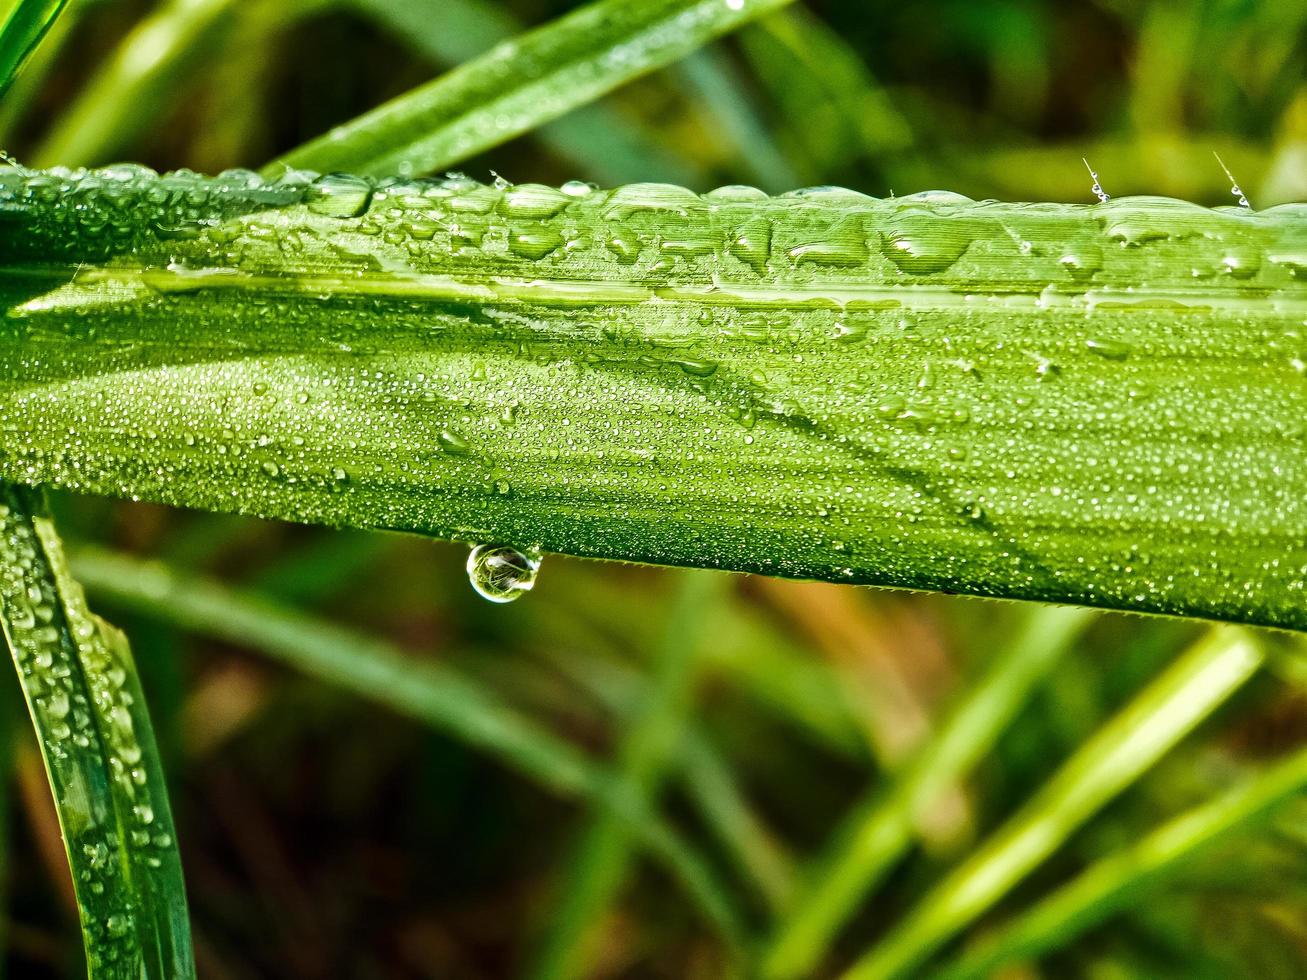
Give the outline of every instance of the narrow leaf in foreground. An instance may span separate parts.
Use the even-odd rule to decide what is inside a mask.
[[[17,481],[314,523],[388,529],[590,556],[1093,605],[1307,629],[1307,349],[1307,206],[1219,210],[1151,197],[1084,206],[978,203],[942,192],[885,200],[827,188],[774,197],[732,186],[702,196],[664,185],[541,187],[295,174],[271,184],[239,170],[211,179],[123,167],[90,172],[0,170],[0,477]]]
[[[638,178],[692,182],[701,176],[704,169],[685,154],[680,146],[669,146],[656,129],[609,106],[597,103],[580,106],[554,120],[532,128],[532,137],[578,168],[578,174],[597,181],[611,183]],[[388,27],[402,42],[441,64],[456,65],[479,56],[523,30],[510,10],[495,0],[349,0],[354,9]],[[447,160],[444,165],[455,165],[461,161]]]
[[[77,897],[90,977],[180,980],[194,976],[185,891],[162,770],[135,667],[123,636],[87,611],[81,589],[68,575],[58,538],[36,492],[0,483],[0,617],[45,759]]]
[[[668,64],[709,41],[791,0],[600,0],[500,46],[449,73],[327,133],[270,164],[265,171],[275,175],[288,168],[311,168],[324,171],[347,170],[368,174],[423,173],[445,168],[590,102],[627,81]]]

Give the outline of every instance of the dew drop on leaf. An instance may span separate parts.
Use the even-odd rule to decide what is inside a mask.
[[[367,210],[373,191],[372,183],[365,178],[346,174],[335,173],[322,176],[313,182],[306,195],[307,208],[315,213],[341,219],[358,217]]]
[[[509,545],[495,544],[484,544],[474,547],[469,555],[466,567],[470,583],[475,591],[487,600],[497,603],[506,603],[514,601],[533,588],[541,562],[540,558],[534,553],[529,554]]]

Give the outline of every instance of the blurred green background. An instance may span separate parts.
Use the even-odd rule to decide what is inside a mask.
[[[462,548],[417,539],[305,528],[62,496],[54,501],[67,538],[160,559],[388,643],[414,664],[445,664],[598,760],[623,759],[623,736],[650,691],[662,684],[675,740],[651,762],[667,816],[728,879],[736,864],[769,869],[779,895],[805,860],[821,852],[855,800],[888,780],[978,673],[1031,623],[1028,606],[546,558],[535,591],[510,607],[487,604],[467,586]],[[1087,157],[1111,195],[1146,193],[1233,204],[1218,152],[1257,207],[1307,198],[1307,5],[1298,0],[864,2],[809,0],[462,167],[470,176],[525,181],[752,183],[772,191],[836,183],[881,196],[942,187],[982,198],[1091,202]],[[257,642],[217,641],[153,613],[96,600],[91,603],[130,634],[163,744],[190,890],[202,977],[492,978],[514,975],[533,960],[574,880],[587,809],[449,729],[424,725],[357,691],[347,676],[325,684],[263,654]],[[562,0],[77,0],[0,110],[0,144],[26,164],[93,164],[132,159],[162,169],[252,167],[574,5]],[[1307,974],[1307,803],[1297,800],[1266,825],[1223,842],[1127,910],[1040,957],[1006,967],[1003,977],[1299,977]],[[974,769],[916,821],[914,844],[824,957],[823,977],[849,961],[1020,805],[1091,733],[1204,630],[1193,623],[1097,614]],[[977,935],[1102,856],[1307,740],[1307,674],[1285,654],[979,920]],[[5,962],[12,977],[71,977],[80,969],[75,917],[52,806],[16,692],[9,693],[5,810]],[[725,969],[721,946],[658,863],[637,859],[591,925],[594,977],[715,977]],[[755,860],[741,859],[711,816],[713,805],[746,807]],[[739,888],[746,919],[767,922],[767,888]]]

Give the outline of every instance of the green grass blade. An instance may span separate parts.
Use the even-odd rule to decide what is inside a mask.
[[[123,636],[87,611],[81,589],[69,576],[55,530],[34,491],[0,483],[0,616],[46,763],[78,901],[90,977],[182,980],[195,975],[181,868],[163,775],[136,669]]]
[[[915,139],[907,121],[855,51],[833,29],[800,5],[758,21],[740,34],[742,48],[781,119],[777,138],[810,182],[829,182],[834,169],[847,167],[850,160],[877,159],[887,154],[906,151]]]
[[[1176,872],[1208,846],[1237,831],[1243,831],[1277,806],[1307,790],[1307,750],[1301,749],[1217,797],[1174,818],[1135,843],[1100,860],[1046,898],[935,974],[941,980],[978,980],[1016,959],[1027,959],[1059,947],[1118,912],[1147,899]]]
[[[578,175],[606,184],[642,179],[691,184],[702,182],[704,172],[683,152],[662,146],[657,135],[623,113],[599,104],[583,105],[538,128],[534,135],[548,148],[578,168]],[[443,64],[456,65],[473,59],[522,31],[522,27],[502,5],[488,0],[349,0],[356,9],[392,29],[401,40]]]
[[[764,960],[764,975],[777,978],[809,975],[835,933],[911,845],[917,819],[948,786],[967,774],[989,751],[1039,682],[1068,650],[1092,618],[1089,612],[1041,606],[1032,611],[1008,648],[986,664],[980,677],[967,686],[965,695],[911,760],[896,774],[889,790],[874,789],[855,809],[842,832],[838,835],[783,923]]]
[[[12,5],[8,15],[0,29],[0,97],[5,93],[27,59],[35,49],[65,7],[67,0],[17,0]]]
[[[684,776],[687,792],[702,814],[704,819],[765,901],[771,912],[777,916],[786,908],[794,892],[795,871],[792,859],[773,833],[764,825],[747,803],[726,760],[701,733],[691,732],[685,741]]]
[[[772,911],[780,913],[792,891],[794,880],[793,861],[746,801],[728,762],[721,756],[703,728],[687,721],[683,728],[680,764],[685,793],[697,807],[705,826],[713,833]],[[631,669],[593,657],[580,657],[576,650],[551,642],[542,649],[542,655],[562,673],[611,711],[627,718],[637,713],[647,696],[642,679]],[[705,669],[713,665],[710,652],[717,649],[715,632],[704,636]],[[729,615],[728,604],[719,602],[714,610],[713,623],[719,627]],[[562,633],[575,637],[578,625],[569,622]]]
[[[69,10],[65,2],[63,13],[50,24],[42,41],[35,48],[18,73],[10,78],[9,87],[4,89],[0,104],[0,146],[9,146],[18,125],[25,120],[29,111],[33,110],[44,88],[46,80],[57,63],[60,52],[71,33],[82,11],[78,4]]]
[[[90,79],[81,95],[58,116],[42,144],[31,157],[36,166],[98,164],[106,161],[158,115],[171,96],[171,86],[178,84],[182,72],[191,64],[205,42],[220,30],[235,6],[234,0],[168,0],[127,35],[106,63]]]
[[[652,805],[669,765],[680,749],[682,729],[692,707],[701,644],[700,625],[723,584],[720,576],[699,575],[685,577],[666,617],[663,640],[656,655],[647,698],[623,738],[617,764],[617,777],[624,793],[645,805]],[[625,878],[631,862],[632,842],[628,828],[609,812],[599,812],[585,830],[572,858],[567,863],[566,886],[550,914],[551,926],[531,975],[540,980],[559,980],[586,975],[593,951],[587,942]]]
[[[942,196],[881,200],[830,190],[767,199],[734,189],[700,197],[679,188],[489,187],[462,180],[384,183],[340,177],[261,184],[241,173],[213,179],[122,170],[77,174],[0,170],[0,439],[0,476],[24,482],[329,525],[402,530],[469,541],[501,541],[582,555],[1181,614],[1307,628],[1306,355],[1299,328],[1307,309],[1307,207],[1241,213],[1149,198],[1091,206],[979,204]]]
[[[1210,632],[1092,736],[1057,772],[1026,805],[918,903],[891,932],[844,975],[845,980],[878,980],[906,975],[994,903],[1053,852],[1079,826],[1135,780],[1257,672],[1264,654],[1249,633],[1227,626]]]
[[[322,621],[256,595],[243,594],[212,581],[109,552],[86,549],[74,556],[77,575],[102,599],[217,639],[250,647],[323,682],[348,690],[397,712],[448,733],[487,753],[556,794],[588,799],[612,812],[675,877],[729,944],[737,944],[739,929],[729,895],[703,860],[642,801],[633,797],[587,754],[508,707],[482,685],[445,664],[417,661],[380,641]]]
[[[774,140],[739,72],[723,50],[711,45],[693,53],[677,64],[676,72],[691,98],[708,120],[707,128],[720,134],[719,138],[735,151],[728,161],[729,172],[737,172],[767,190],[777,192],[801,184],[802,180],[777,148]]]
[[[420,173],[443,169],[591,101],[627,81],[672,62],[710,40],[790,0],[647,0],[638,4],[621,0],[601,0],[496,48],[485,55],[330,132],[273,162],[264,171],[276,175],[288,167],[373,174]]]

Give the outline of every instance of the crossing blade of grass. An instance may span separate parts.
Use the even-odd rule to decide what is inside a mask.
[[[800,893],[764,958],[764,976],[785,978],[809,975],[835,933],[913,843],[915,823],[948,786],[961,778],[988,753],[1038,683],[1071,647],[1093,618],[1088,611],[1035,606],[1008,647],[983,665],[983,670],[925,744],[895,776],[888,790],[874,789],[859,803]]]
[[[735,152],[734,158],[728,161],[730,169],[773,193],[799,186],[803,181],[780,152],[738,70],[725,53],[716,46],[708,46],[689,55],[676,65],[676,73],[695,102],[711,121],[711,126]]]
[[[11,6],[8,16],[0,27],[0,97],[6,92],[25,62],[52,26],[65,6],[68,0],[16,0]]]
[[[446,732],[487,753],[556,794],[588,799],[606,810],[680,881],[688,894],[729,945],[738,945],[741,931],[730,897],[706,863],[642,800],[634,796],[582,751],[508,707],[476,681],[444,664],[417,661],[382,642],[292,610],[279,603],[228,588],[216,582],[99,549],[81,549],[73,559],[77,574],[101,599],[201,634],[252,648],[321,681],[358,694],[399,713]]]
[[[373,175],[429,172],[445,168],[593,100],[625,82],[667,64],[757,16],[785,5],[789,0],[652,0],[636,4],[620,0],[601,0],[524,35],[288,153],[264,169],[273,177],[291,167],[327,172],[344,170]]]
[[[926,895],[886,937],[844,974],[844,980],[884,980],[909,973],[1004,895],[1060,846],[1078,827],[1134,781],[1257,672],[1264,655],[1254,635],[1234,627],[1214,628],[1102,727],[1055,773],[1023,808],[976,849],[969,858]]]
[[[794,862],[743,797],[730,766],[713,745],[703,727],[689,722],[685,723],[679,765],[686,792],[697,807],[705,824],[735,861],[744,877],[755,887],[773,913],[781,913],[794,887]],[[575,684],[592,695],[606,707],[626,719],[636,715],[645,700],[642,681],[633,670],[617,664],[579,656],[576,651],[551,644],[542,651],[545,657]],[[712,618],[720,623],[725,603],[718,603]],[[568,634],[576,635],[577,626],[568,626]]]
[[[867,740],[861,730],[860,706],[834,669],[759,615],[747,603],[721,602],[705,628],[705,671],[726,681],[754,702],[755,707],[775,716],[800,738],[820,746],[824,750],[860,763],[868,762]],[[530,616],[548,627],[565,647],[565,639],[583,628],[598,638],[620,636],[625,640],[635,628],[644,626],[649,635],[640,642],[650,644],[655,624],[632,624],[621,614],[621,587],[597,574],[570,598],[567,592],[552,604],[530,604]],[[567,668],[567,662],[558,665],[581,685],[592,690],[599,686],[595,678]],[[615,695],[612,687],[601,694],[606,702]]]
[[[608,185],[635,180],[658,180],[693,186],[704,181],[704,169],[684,152],[673,152],[661,143],[659,135],[617,110],[598,103],[580,106],[537,129],[534,136],[551,150],[577,167],[577,175]],[[361,13],[391,28],[405,42],[442,64],[455,65],[471,60],[522,31],[520,25],[509,11],[492,0],[346,0]]]
[[[242,5],[230,0],[167,0],[122,40],[107,62],[93,74],[78,97],[57,118],[31,160],[38,165],[75,166],[106,162],[131,143],[132,139],[165,112],[185,72],[203,58],[220,59],[224,43],[239,35],[232,22],[242,18],[258,31],[280,30],[337,0],[256,0]]]
[[[747,803],[727,762],[701,732],[692,732],[684,743],[684,779],[687,792],[702,814],[705,821],[764,899],[773,916],[779,916],[790,902],[794,890],[795,870],[792,858]]]
[[[1307,790],[1307,749],[1300,749],[1214,799],[1177,816],[1133,844],[1099,860],[1036,905],[933,974],[939,980],[981,980],[1014,960],[1031,958],[1057,948],[1120,911],[1149,898],[1189,861],[1226,836],[1247,830],[1281,804]]]
[[[653,674],[645,703],[621,741],[617,763],[617,778],[624,793],[647,806],[653,803],[670,763],[681,747],[682,729],[691,708],[701,655],[701,623],[725,584],[722,576],[699,573],[683,577],[665,619],[664,634],[652,666]],[[633,853],[629,828],[608,812],[598,812],[584,832],[573,856],[567,863],[563,893],[550,913],[551,925],[531,975],[538,980],[562,980],[585,975],[593,951],[588,941],[627,874]]]
[[[168,0],[125,37],[109,60],[94,74],[77,100],[59,115],[50,131],[31,158],[37,166],[76,165],[103,163],[131,136],[157,116],[157,109],[171,97],[170,87],[207,38],[220,29],[223,20],[231,14],[236,0]]]
[[[911,147],[914,136],[905,118],[857,54],[831,27],[800,5],[765,18],[740,33],[742,48],[754,71],[781,116],[780,139],[807,182],[829,182],[832,169],[852,159],[876,158]]]
[[[195,976],[184,885],[163,773],[135,666],[123,635],[88,612],[80,587],[69,577],[58,538],[37,492],[0,483],[0,618],[37,734],[54,797],[78,904],[90,977],[184,980]]]

